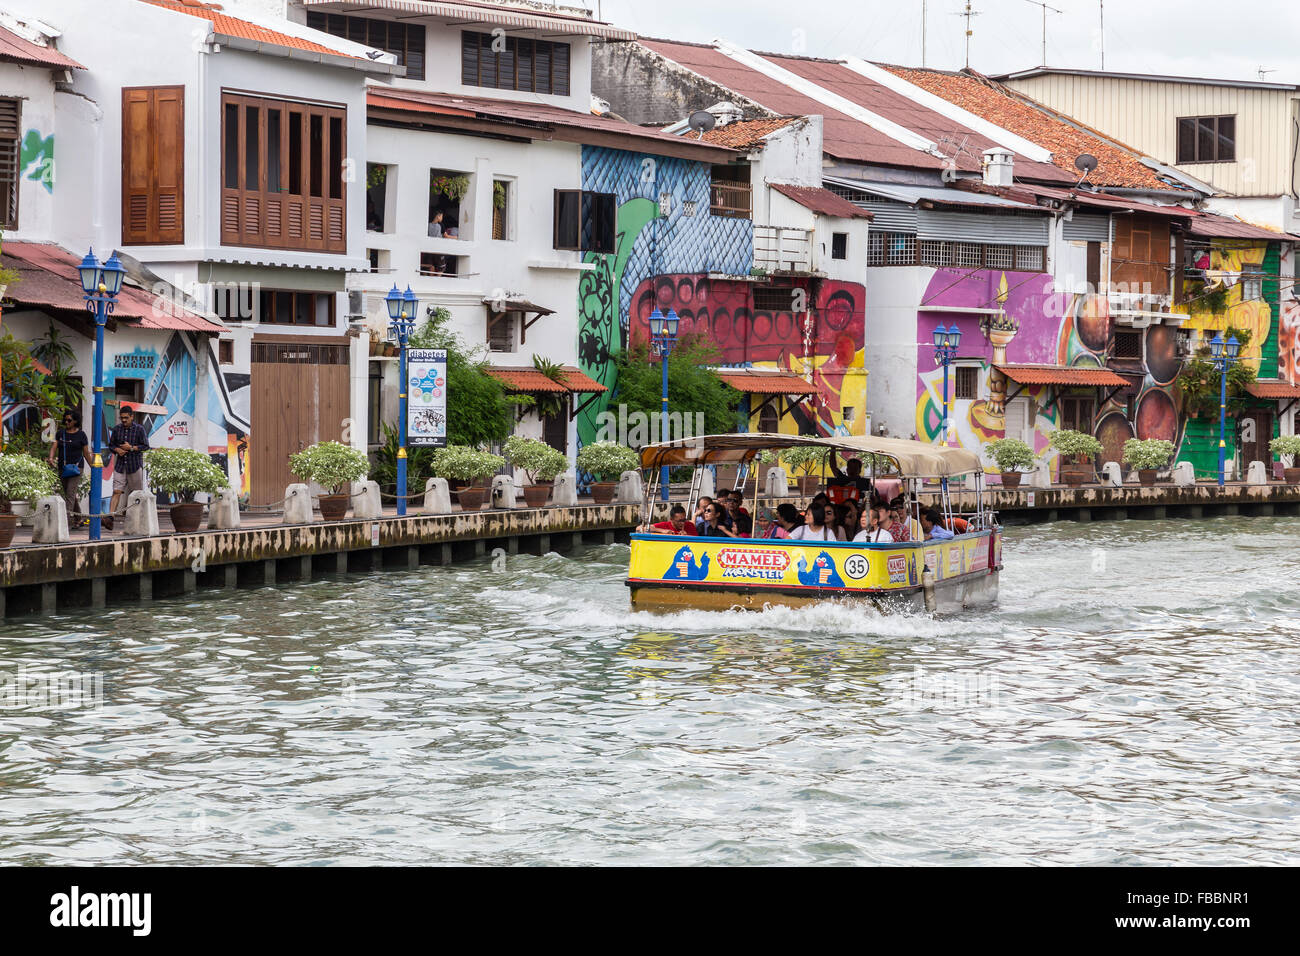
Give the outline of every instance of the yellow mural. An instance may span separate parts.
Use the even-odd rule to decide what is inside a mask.
[[[1264,260],[1267,250],[1268,242],[1243,242],[1229,247],[1216,247],[1200,253],[1193,266],[1204,271],[1204,286],[1198,281],[1189,278],[1185,285],[1190,301],[1172,307],[1173,311],[1189,315],[1182,328],[1212,333],[1231,327],[1249,330],[1252,338],[1242,352],[1242,358],[1251,362],[1258,373],[1262,354],[1262,347],[1270,331],[1271,311],[1267,302],[1260,297],[1243,301],[1242,273],[1264,273]],[[1211,310],[1207,294],[1218,288],[1226,289],[1226,309],[1217,313]]]

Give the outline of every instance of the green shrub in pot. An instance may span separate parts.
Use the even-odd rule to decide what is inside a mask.
[[[61,493],[60,481],[53,469],[45,462],[30,455],[18,453],[2,453],[0,457],[0,513],[9,514],[13,501],[23,501],[33,504],[38,498]]]
[[[1034,467],[1035,456],[1029,445],[1021,440],[1012,438],[1002,438],[984,445],[986,452],[995,462],[1000,472],[1007,473],[1030,470]]]
[[[1174,453],[1175,447],[1171,441],[1160,439],[1146,439],[1131,438],[1125,441],[1123,448],[1123,462],[1138,470],[1157,470],[1168,464]]]
[[[615,442],[604,441],[590,444],[580,449],[577,455],[577,468],[605,481],[617,481],[623,472],[640,468],[640,458],[636,451]]]
[[[369,462],[365,453],[353,447],[334,441],[324,441],[312,445],[300,452],[290,455],[290,471],[303,482],[315,482],[329,494],[346,494],[351,482],[363,480],[369,471]]]
[[[435,454],[432,464],[432,469],[435,476],[469,483],[474,483],[485,479],[499,471],[505,465],[505,459],[498,455],[468,446],[460,445],[451,445],[440,450]]]
[[[1271,440],[1269,446],[1271,454],[1278,456],[1286,468],[1295,467],[1297,457],[1300,457],[1300,435],[1287,435],[1276,437]]]
[[[566,470],[569,463],[564,454],[541,440],[512,435],[505,443],[503,450],[505,460],[525,473],[529,484],[534,485],[553,481],[557,475]]]

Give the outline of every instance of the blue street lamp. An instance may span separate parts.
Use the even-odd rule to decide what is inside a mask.
[[[418,300],[408,285],[404,293],[399,292],[395,284],[385,298],[390,320],[390,329],[399,341],[399,447],[397,455],[397,516],[406,516],[407,474],[407,399],[409,384],[407,380],[407,345],[409,336],[414,327],[418,306]]]
[[[649,317],[651,340],[661,356],[662,380],[662,410],[660,432],[660,440],[666,441],[670,438],[667,433],[668,413],[668,369],[669,355],[676,343],[678,332],[679,316],[670,308],[665,316],[657,307]],[[669,498],[669,468],[663,465],[660,476],[661,492],[661,500],[667,502]]]
[[[103,365],[104,329],[109,315],[113,312],[116,297],[120,292],[125,271],[115,253],[102,266],[90,249],[78,268],[87,308],[94,317],[96,328],[94,356],[92,444],[93,454],[90,495],[89,540],[99,540],[101,536],[102,470]]]
[[[936,364],[942,364],[944,368],[943,411],[941,434],[943,444],[948,444],[949,420],[950,416],[949,401],[949,370],[952,360],[956,357],[962,333],[955,323],[949,328],[940,323],[934,330],[933,337]]]
[[[1226,389],[1228,370],[1238,359],[1240,344],[1235,336],[1231,336],[1225,344],[1221,333],[1217,333],[1211,341],[1211,359],[1220,372],[1221,386],[1220,409],[1220,434],[1218,464],[1218,485],[1222,488],[1225,483],[1225,464],[1226,446],[1225,437],[1226,415]]]

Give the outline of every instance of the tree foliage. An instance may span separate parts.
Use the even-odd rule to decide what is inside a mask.
[[[1184,410],[1192,417],[1217,417],[1221,385],[1220,371],[1213,361],[1209,345],[1202,345],[1184,365],[1175,383],[1182,398]],[[1242,413],[1251,398],[1247,390],[1256,380],[1257,374],[1255,367],[1249,362],[1238,360],[1227,371],[1227,415],[1234,418]],[[1222,335],[1225,341],[1235,335],[1243,351],[1253,335],[1250,330],[1229,327]]]
[[[691,417],[687,421],[694,423],[696,414],[703,414],[703,434],[733,433],[737,430],[740,392],[723,382],[709,366],[717,363],[720,354],[715,346],[702,337],[688,334],[682,337],[669,356],[668,377],[669,413]],[[629,413],[659,414],[662,409],[662,372],[658,357],[652,358],[646,345],[636,345],[616,357],[617,383],[614,402],[625,404]]]

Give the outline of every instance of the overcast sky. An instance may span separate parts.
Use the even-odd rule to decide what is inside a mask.
[[[922,0],[599,0],[603,19],[648,36],[703,42],[720,37],[752,49],[830,57],[853,53],[871,60],[921,65]],[[1107,70],[1257,80],[1261,66],[1268,81],[1300,84],[1300,4],[1241,0],[1105,0],[1104,53]],[[1028,0],[972,0],[971,67],[991,75],[1041,64],[1042,15],[1040,7]],[[1097,70],[1101,66],[1099,0],[1052,0],[1048,5],[1064,12],[1047,14],[1047,64]],[[927,66],[958,70],[964,63],[964,0],[928,0]],[[597,0],[567,0],[571,4],[596,8]]]

